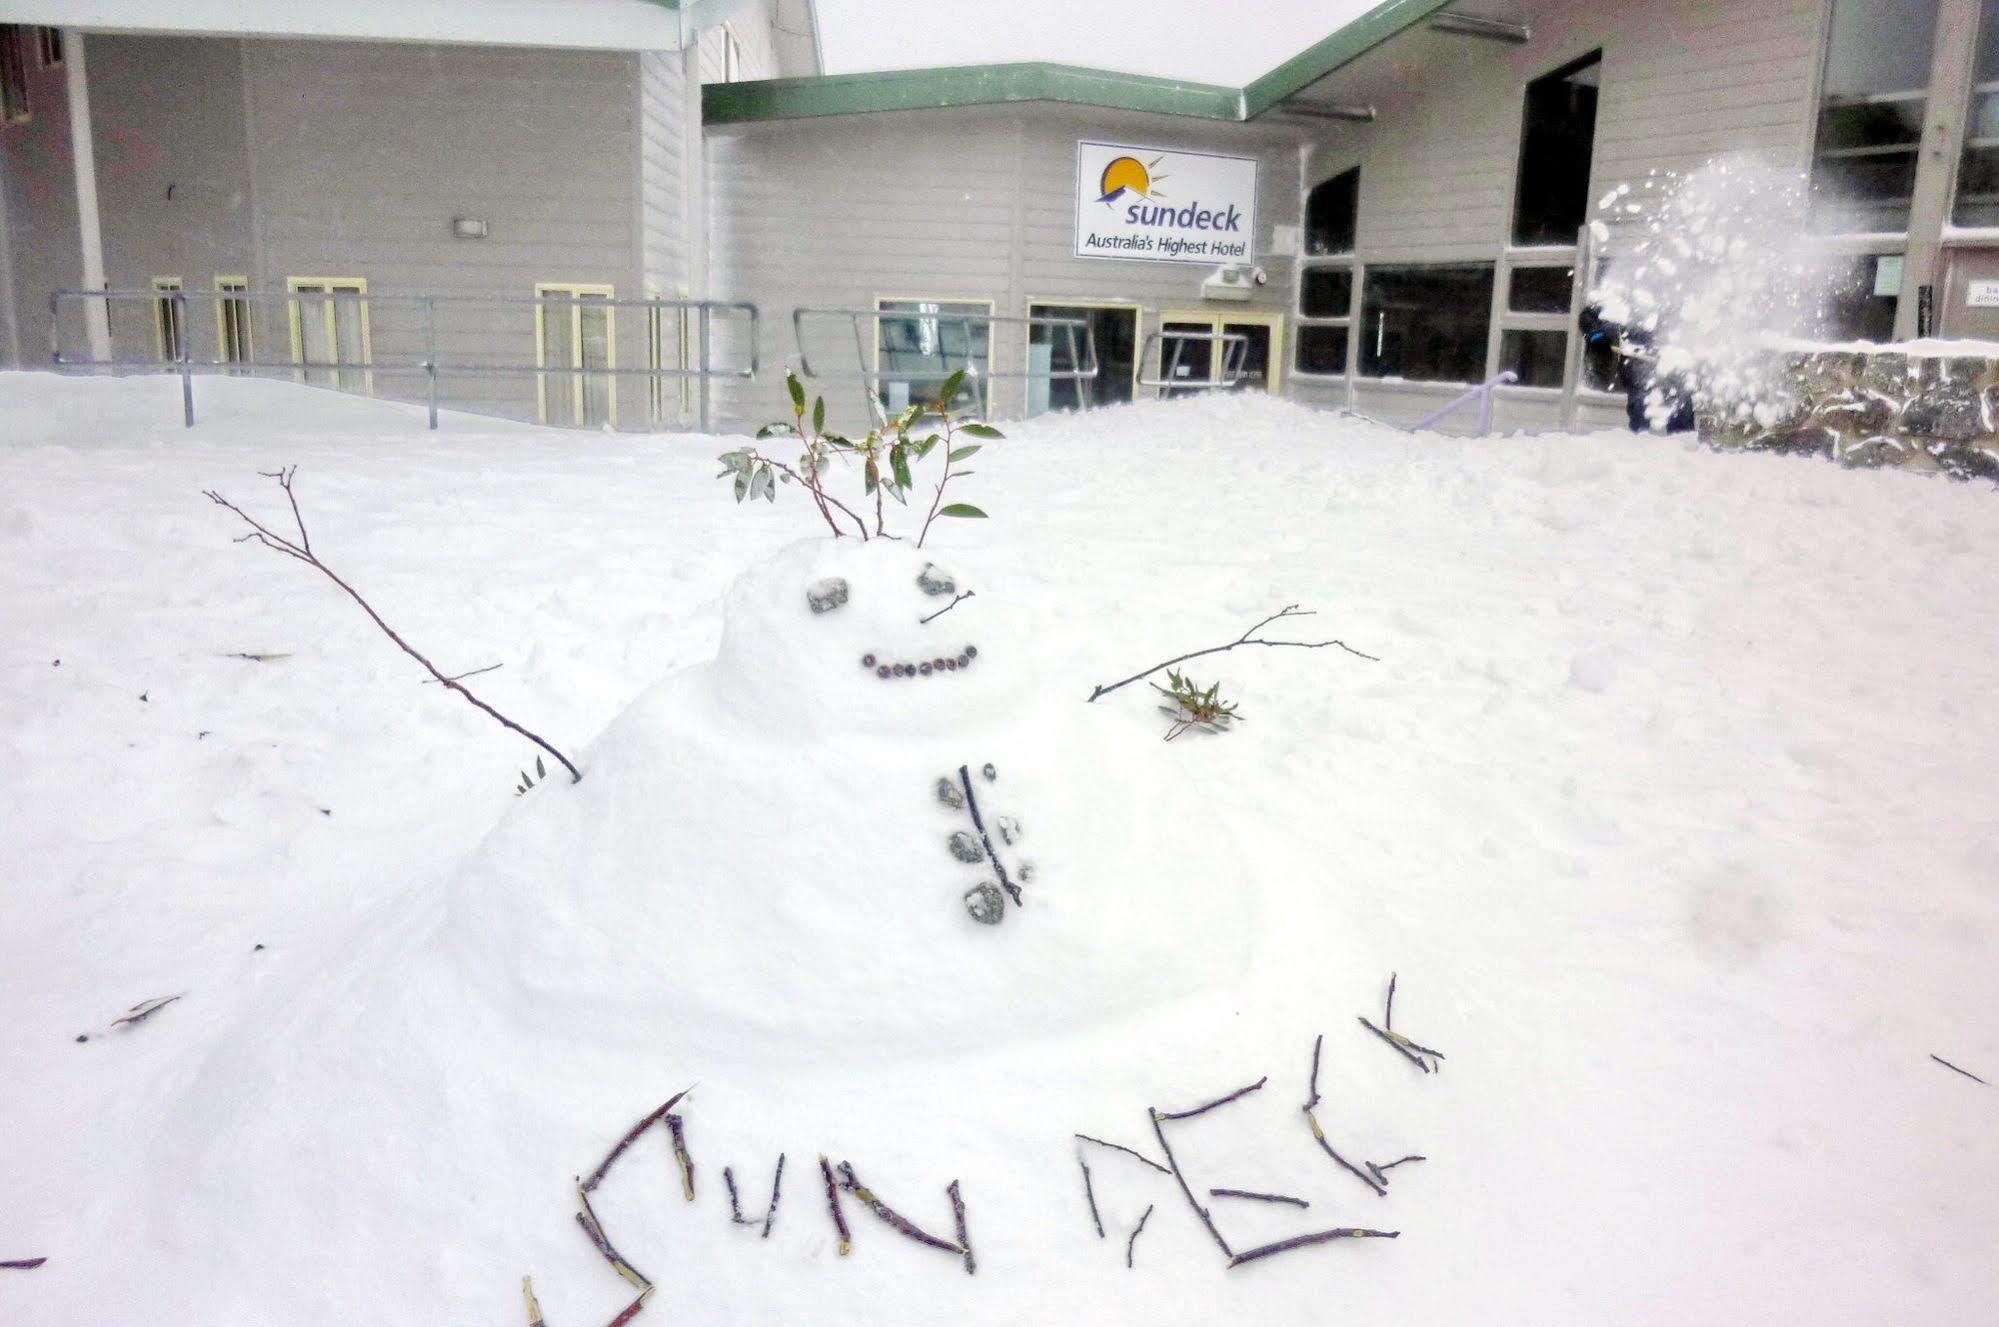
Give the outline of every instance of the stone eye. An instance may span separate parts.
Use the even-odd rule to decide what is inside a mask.
[[[849,584],[844,578],[832,577],[815,582],[808,586],[806,592],[809,607],[814,614],[822,614],[833,610],[847,603],[849,598]]]

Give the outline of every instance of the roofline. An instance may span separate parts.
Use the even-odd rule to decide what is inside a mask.
[[[954,66],[710,84],[702,88],[704,123],[723,124],[962,106],[1054,102],[1230,122],[1254,120],[1305,87],[1430,17],[1453,0],[1385,0],[1242,88],[1042,62]]]

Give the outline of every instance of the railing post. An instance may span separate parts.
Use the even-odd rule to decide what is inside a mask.
[[[1492,382],[1488,382],[1481,392],[1477,436],[1484,437],[1489,433],[1492,419],[1494,386]]]
[[[710,430],[710,383],[709,364],[710,342],[710,304],[704,300],[699,303],[697,316],[699,431],[707,434]]]
[[[179,343],[176,348],[181,378],[184,427],[193,428],[195,420],[192,387],[192,373],[190,351],[190,328],[186,314],[187,308],[184,292],[175,291],[171,297]],[[106,301],[108,321],[108,297]]]
[[[434,432],[439,428],[436,317],[436,301],[434,297],[425,300],[426,336],[426,369],[428,393],[428,428]]]

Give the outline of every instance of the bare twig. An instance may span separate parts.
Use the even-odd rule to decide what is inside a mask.
[[[681,1116],[669,1113],[665,1118],[671,1141],[672,1148],[680,1173],[685,1201],[695,1202],[694,1167],[685,1145],[684,1122]]]
[[[1379,1173],[1407,1163],[1427,1161],[1427,1157],[1423,1155],[1411,1154],[1391,1162],[1371,1167]]]
[[[1259,1259],[1290,1250],[1350,1238],[1398,1238],[1400,1232],[1358,1228],[1339,1228],[1290,1238],[1254,1248],[1232,1258],[1229,1264],[1231,1269]]]
[[[744,1218],[741,1211],[738,1193],[730,1167],[725,1165],[722,1174],[731,1211],[732,1224],[743,1225],[753,1224]]]
[[[775,1169],[772,1193],[762,1227],[760,1238],[768,1240],[771,1231],[781,1194],[781,1185],[785,1162],[785,1154],[781,1153]]]
[[[1161,1114],[1159,1118],[1166,1120],[1181,1120],[1195,1117],[1260,1090],[1268,1081],[1267,1076],[1254,1083],[1198,1107],[1184,1111]]]
[[[592,1191],[599,1185],[611,1167],[628,1148],[647,1130],[668,1114],[671,1109],[691,1091],[691,1087],[677,1093],[634,1125],[614,1146],[588,1178],[580,1183],[584,1192]]]
[[[129,1027],[138,1025],[150,1018],[162,1009],[183,998],[180,993],[170,996],[152,998],[132,1007],[126,1014],[114,1020],[110,1026],[117,1027]]]
[[[1213,1222],[1209,1211],[1199,1203],[1180,1168],[1166,1139],[1162,1122],[1165,1117],[1155,1109],[1148,1109],[1155,1133],[1172,1174],[1190,1205],[1226,1257],[1233,1257],[1232,1250]]]
[[[575,1214],[576,1220],[598,1251],[622,1277],[642,1291],[650,1290],[651,1282],[621,1255],[610,1242],[589,1201],[587,1192],[579,1180],[577,1187],[577,1195],[583,1210]]]
[[[927,624],[955,608],[961,602],[975,596],[975,592],[969,590],[956,595],[950,603],[936,612],[919,619],[919,625]]]
[[[970,816],[986,853],[998,876],[1001,885],[1011,897],[1016,907],[1023,906],[1020,889],[1009,878],[1005,868],[984,826],[967,766],[961,766],[959,772]]]
[[[958,1181],[954,1179],[947,1187],[947,1194],[953,1210],[955,1234],[962,1254],[964,1265],[968,1275],[976,1274],[976,1261],[970,1241],[965,1206]]]
[[[819,1159],[828,1204],[832,1219],[839,1236],[838,1256],[847,1257],[851,1250],[851,1234],[842,1211],[831,1166],[826,1157],[822,1154]]]
[[[1078,1148],[1077,1157],[1082,1174],[1090,1214],[1099,1239],[1105,1238],[1105,1232],[1095,1197],[1091,1173],[1086,1161]]]
[[[1392,1010],[1398,974],[1392,972],[1386,995],[1384,1011],[1384,1028],[1392,1030]]]
[[[25,1259],[0,1261],[0,1269],[17,1270],[32,1270],[40,1267],[48,1261],[45,1256]]]
[[[1171,1174],[1169,1168],[1129,1147],[1090,1136],[1078,1133],[1073,1136],[1081,1141],[1123,1153],[1133,1157],[1152,1169],[1162,1173]]]
[[[851,1164],[843,1161],[838,1168],[841,1179],[840,1187],[852,1194],[883,1222],[915,1242],[946,1251],[963,1254],[964,1250],[962,1246],[927,1233],[890,1208],[871,1191],[859,1183]]]
[[[278,481],[290,503],[299,535],[296,542],[272,531],[214,490],[204,490],[204,497],[234,513],[250,527],[251,533],[240,538],[238,542],[253,541],[316,569],[344,591],[397,646],[431,673],[434,679],[507,728],[523,736],[558,760],[571,773],[573,782],[580,782],[581,772],[564,755],[543,738],[508,718],[475,696],[458,681],[447,676],[389,626],[361,594],[325,564],[313,553],[293,489],[296,466],[276,472],[263,472]]]
[[[616,1317],[608,1323],[606,1327],[622,1327],[636,1317],[643,1308],[654,1287],[648,1285],[633,1302],[629,1305]]]
[[[524,1275],[522,1279],[522,1290],[528,1327],[545,1327],[545,1322],[538,1302],[533,1292],[531,1277]]]
[[[1300,1198],[1283,1195],[1223,1188],[1210,1188],[1209,1193],[1210,1197],[1252,1200],[1275,1204],[1293,1205],[1302,1209],[1309,1208],[1309,1201]]]
[[[1241,646],[1292,647],[1310,649],[1336,647],[1354,656],[1371,661],[1381,661],[1376,657],[1356,650],[1337,639],[1314,642],[1257,639],[1254,633],[1273,622],[1286,618],[1316,615],[1312,611],[1299,609],[1296,604],[1288,606],[1252,626],[1235,640],[1223,645],[1193,651],[1159,663],[1114,683],[1096,686],[1087,700],[1092,702],[1104,695],[1163,670],[1191,659],[1231,650]]]
[[[1315,1140],[1331,1159],[1366,1185],[1379,1196],[1386,1196],[1386,1186],[1348,1161],[1331,1146],[1316,1115],[1316,1107],[1321,1099],[1317,1085],[1323,1034],[1315,1039],[1310,1080],[1309,1097],[1303,1108]]]
[[[1930,1058],[1945,1067],[1983,1085],[1991,1086],[1984,1079],[1932,1053]]]
[[[1134,1258],[1135,1246],[1137,1239],[1142,1232],[1154,1209],[1154,1205],[1148,1205],[1128,1239],[1127,1250],[1127,1269],[1134,1267]]]
[[[235,658],[258,663],[276,661],[290,657],[289,652],[266,653],[237,651],[228,653],[225,657]]]
[[[447,680],[454,682],[469,677],[491,672],[503,667],[503,663],[496,663],[455,675]],[[421,680],[420,684],[425,685],[438,684],[438,679],[430,678]]]
[[[1358,1021],[1372,1033],[1388,1044],[1423,1073],[1428,1074],[1433,1071],[1429,1063],[1410,1049],[1406,1039],[1396,1034],[1377,1027],[1363,1016],[1358,1016]]]

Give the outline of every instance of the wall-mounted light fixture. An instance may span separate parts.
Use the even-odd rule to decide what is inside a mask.
[[[451,231],[454,237],[461,239],[482,239],[488,237],[489,229],[487,221],[482,218],[460,216],[452,218]]]

